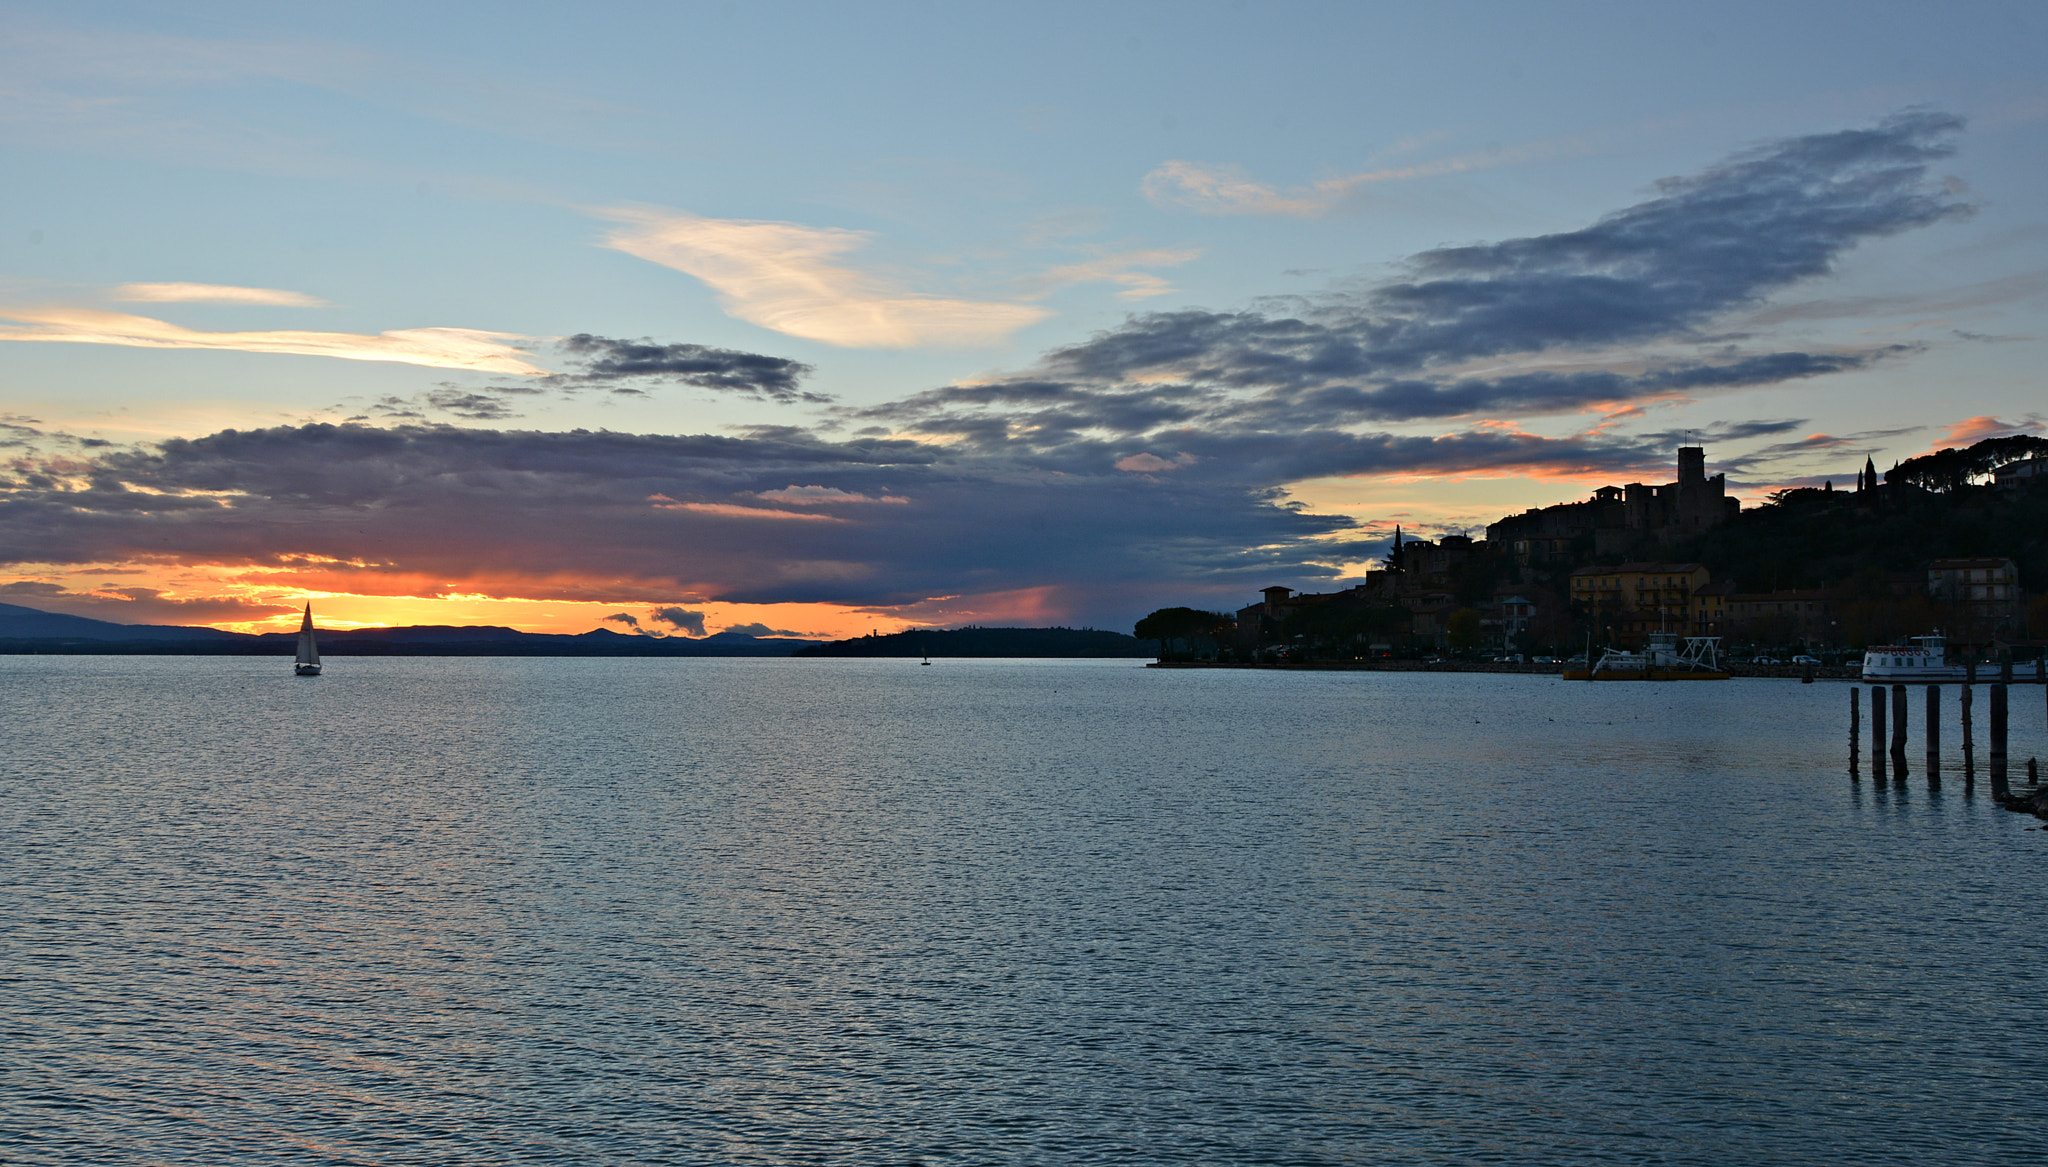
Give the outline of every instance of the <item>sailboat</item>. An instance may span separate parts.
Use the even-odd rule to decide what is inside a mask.
[[[295,676],[318,676],[321,672],[320,656],[310,614],[310,602],[306,606],[298,637],[295,661]]]

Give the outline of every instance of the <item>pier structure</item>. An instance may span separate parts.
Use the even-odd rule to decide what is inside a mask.
[[[2025,788],[2016,792],[2013,787],[2014,761],[2010,751],[2011,688],[2014,683],[2039,682],[2044,690],[2044,724],[2048,724],[2048,661],[2036,661],[2032,677],[2018,676],[2010,660],[2001,663],[1997,680],[1988,683],[1988,743],[1987,770],[1992,798],[2005,808],[2048,819],[2048,788],[2039,783],[2039,758],[2025,758]],[[1889,774],[1902,783],[1908,772],[1906,750],[1910,733],[1910,703],[1905,683],[1869,685],[1869,739],[1872,779],[1882,782]],[[1941,775],[1942,685],[1930,682],[1925,685],[1923,746],[1929,788],[1939,788]],[[1958,716],[1966,793],[1976,778],[1974,710],[1976,669],[1972,664],[1959,691]],[[1860,779],[1863,700],[1858,686],[1850,687],[1849,770],[1853,779]]]

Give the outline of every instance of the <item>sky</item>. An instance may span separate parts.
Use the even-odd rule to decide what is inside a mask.
[[[1268,584],[1327,591],[1371,568],[1396,529],[1433,538],[1615,483],[1670,481],[1677,445],[1696,441],[1745,503],[1942,447],[2048,425],[2042,326],[2048,288],[2048,12],[2028,4],[595,4],[67,3],[0,3],[0,601],[124,622],[285,629],[309,601],[324,625],[504,624],[532,631],[840,636],[967,623],[1123,627],[1157,606],[1241,607]]]

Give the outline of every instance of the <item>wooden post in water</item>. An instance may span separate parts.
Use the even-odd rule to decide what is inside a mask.
[[[1891,693],[1892,711],[1891,743],[1890,747],[1892,764],[1896,772],[1896,777],[1903,780],[1907,773],[1906,750],[1909,707],[1907,689],[1904,684],[1893,684]]]
[[[1926,711],[1924,736],[1926,748],[1926,766],[1929,785],[1938,784],[1939,776],[1940,744],[1940,686],[1931,684],[1926,687]]]
[[[2008,793],[2007,768],[2007,740],[2008,720],[2007,685],[1995,684],[1990,687],[1990,750],[1989,767],[1994,798],[2002,798]]]
[[[1852,685],[1850,689],[1850,722],[1849,733],[1850,755],[1850,770],[1852,777],[1859,777],[1859,769],[1861,703],[1862,699],[1860,687]]]
[[[1973,688],[1966,684],[1960,695],[1960,717],[1966,786],[1974,781],[1973,698]]]
[[[1875,685],[1870,688],[1870,705],[1873,778],[1880,781],[1885,777],[1885,691],[1883,685]]]

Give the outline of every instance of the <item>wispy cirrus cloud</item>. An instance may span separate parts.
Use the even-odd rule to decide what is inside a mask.
[[[625,207],[600,210],[596,215],[621,225],[608,234],[604,245],[697,278],[717,291],[726,312],[734,317],[788,335],[844,347],[873,348],[960,347],[1000,343],[1017,330],[1049,317],[1050,311],[1029,304],[983,301],[907,292],[844,261],[869,241],[869,233],[776,221],[715,219],[669,209]]]
[[[1471,171],[1586,151],[1590,147],[1577,139],[1561,139],[1467,153],[1431,161],[1331,177],[1284,189],[1254,180],[1240,165],[1168,160],[1147,174],[1141,182],[1140,191],[1157,206],[1177,206],[1211,215],[1239,215],[1311,217],[1325,214],[1369,187],[1381,184]]]
[[[767,500],[798,505],[864,504],[868,503],[907,504],[912,500],[896,495],[873,496],[819,485],[800,486],[793,484],[780,489],[760,492],[756,496]]]
[[[666,511],[684,511],[744,520],[831,522],[842,521],[830,515],[820,513],[793,511],[777,508],[767,508],[727,502],[701,501],[679,501],[664,494],[658,494],[648,497],[655,509]]]
[[[292,330],[233,332],[201,332],[152,318],[93,309],[55,306],[47,307],[0,307],[0,319],[20,321],[21,325],[0,325],[0,341],[76,343],[166,349],[185,349],[320,356],[341,359],[403,363],[427,367],[530,376],[546,375],[547,371],[532,364],[526,352],[506,342],[527,339],[516,334],[444,327],[395,330],[373,335]]]
[[[1108,283],[1120,285],[1119,299],[1138,300],[1171,293],[1176,290],[1166,278],[1143,269],[1179,266],[1199,258],[1203,253],[1199,248],[1159,248],[1118,252],[1071,264],[1057,266],[1019,282],[1033,298],[1047,295],[1060,288],[1089,283]]]
[[[325,307],[328,301],[303,293],[277,289],[178,282],[162,283],[130,283],[117,286],[109,294],[110,299],[121,302],[185,302],[242,304],[293,307]]]

